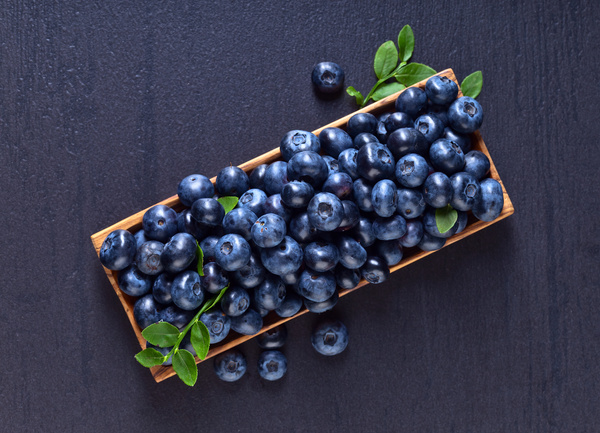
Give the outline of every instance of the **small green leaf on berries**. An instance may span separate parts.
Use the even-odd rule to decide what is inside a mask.
[[[217,198],[217,201],[222,205],[224,209],[226,214],[235,208],[239,200],[239,198],[234,196],[225,196]]]
[[[357,105],[362,106],[363,106],[364,102],[364,99],[362,94],[352,86],[349,86],[346,90],[347,93],[351,96],[355,97]]]
[[[188,351],[184,349],[176,351],[173,355],[172,362],[173,360],[173,367],[175,372],[178,376],[185,384],[189,386],[193,386],[196,382],[198,374],[197,366],[195,362],[194,356]]]
[[[376,75],[378,79],[382,79],[389,74],[394,70],[397,64],[398,60],[398,52],[395,45],[392,41],[387,41],[379,47],[376,53],[374,61],[374,70]]]
[[[140,352],[135,355],[135,359],[142,365],[149,368],[162,364],[166,360],[165,356],[155,349],[151,348],[147,348]]]
[[[373,93],[371,97],[374,101],[378,101],[399,91],[405,89],[405,86],[400,83],[396,82],[392,82],[390,83],[386,83],[382,85]]]
[[[197,247],[197,256],[198,260],[197,265],[197,271],[200,276],[204,276],[203,269],[203,252],[198,242],[199,241],[196,241]]]
[[[208,353],[210,345],[210,337],[209,332],[206,326],[203,322],[199,321],[192,326],[191,331],[191,343],[199,359],[204,360]]]
[[[430,67],[423,64],[417,63],[409,63],[401,69],[399,73],[395,76],[398,81],[407,87],[419,82],[435,74],[437,72]]]
[[[222,289],[221,290],[218,295],[207,301],[202,308],[202,312],[207,311],[220,301],[223,296],[229,287],[228,283],[227,286]]]
[[[482,87],[483,82],[482,75],[482,71],[476,71],[466,77],[463,81],[461,85],[461,90],[464,96],[468,96],[472,98],[476,98],[480,94]]]
[[[448,232],[453,227],[456,222],[458,218],[458,212],[449,205],[445,206],[447,207],[436,209],[435,215],[436,223],[438,230],[441,234]]]
[[[180,335],[180,332],[178,328],[167,322],[159,322],[146,327],[142,332],[142,336],[150,343],[156,346],[163,347],[169,347],[175,344]]]
[[[411,57],[413,53],[414,47],[414,35],[412,30],[409,25],[405,25],[400,32],[398,38],[398,53],[399,59],[403,62],[407,62]]]

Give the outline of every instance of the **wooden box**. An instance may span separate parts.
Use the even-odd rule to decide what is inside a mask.
[[[491,222],[483,222],[470,215],[468,225],[462,232],[447,239],[445,247],[464,238],[509,216],[515,212],[513,206],[480,133],[476,131],[472,136],[472,149],[482,151],[491,160],[490,176],[502,184],[504,199],[504,207],[498,218]],[[126,313],[142,349],[146,348],[146,343],[136,322],[133,315],[133,310],[136,299],[121,292],[117,282],[117,272],[109,270],[105,268],[106,274]],[[316,136],[326,127],[336,127],[345,129],[348,119],[358,112],[367,112],[377,115],[394,110],[395,101],[401,92],[397,93],[313,131]],[[134,233],[142,228],[142,218],[147,208],[91,236],[92,241],[98,254],[103,241],[110,232],[117,229],[124,229]],[[207,359],[238,345],[258,335],[251,336],[239,335],[232,331],[224,341],[211,347]],[[255,167],[281,159],[280,148],[276,148],[239,166],[249,174]],[[428,252],[422,251],[416,248],[405,249],[404,257],[399,264],[390,268],[391,273],[438,251]],[[273,312],[269,313],[264,319],[264,324],[261,333],[308,312],[305,307],[294,316],[289,318],[281,318]],[[157,366],[150,369],[155,380],[159,382],[176,374],[171,366]],[[183,206],[176,195],[157,203],[166,205],[178,211],[182,210]],[[351,290],[339,289],[339,297],[343,296],[369,283],[363,279],[357,287]],[[436,74],[445,76],[456,82],[456,78],[451,68]],[[423,89],[427,79],[414,85]],[[137,349],[129,348],[133,357]],[[215,184],[216,176],[210,180]],[[196,356],[196,363],[202,362]],[[182,173],[182,178],[189,173]],[[463,95],[459,90],[459,96]]]

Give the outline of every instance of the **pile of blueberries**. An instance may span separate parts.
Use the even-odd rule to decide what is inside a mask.
[[[398,96],[394,112],[378,116],[363,112],[350,117],[345,130],[331,127],[323,129],[318,136],[303,130],[290,130],[281,141],[281,160],[256,167],[249,176],[238,167],[228,166],[218,173],[214,187],[207,177],[196,173],[183,179],[178,187],[178,196],[185,209],[179,213],[163,204],[152,207],[143,215],[143,229],[134,234],[120,229],[109,234],[100,249],[100,259],[105,267],[117,271],[120,290],[136,298],[134,318],[142,329],[155,322],[166,321],[183,330],[207,297],[230,285],[219,305],[199,317],[209,330],[211,345],[220,342],[232,331],[250,336],[260,331],[267,313],[290,318],[304,307],[319,314],[331,309],[338,302],[338,290],[355,288],[362,278],[373,284],[385,282],[392,267],[400,262],[406,248],[430,251],[442,248],[447,238],[465,229],[469,212],[482,221],[493,221],[503,211],[502,185],[487,176],[491,165],[485,154],[471,148],[470,134],[482,126],[483,112],[479,102],[469,97],[458,97],[458,85],[444,76],[433,76],[423,89],[411,86]],[[337,354],[346,347],[348,335],[342,323],[328,323],[313,333],[313,346],[322,354]],[[273,381],[285,373],[287,363],[286,357],[271,344],[260,358],[259,371],[262,377]],[[240,352],[232,351],[215,358],[216,374],[225,380],[237,380],[247,367]],[[459,213],[455,225],[441,233],[436,222],[436,210],[449,205]],[[237,206],[228,213],[216,198],[226,196],[240,197]],[[197,271],[197,241],[204,255],[203,277]],[[184,341],[185,348],[194,352],[189,340]],[[155,348],[166,354],[169,348]]]

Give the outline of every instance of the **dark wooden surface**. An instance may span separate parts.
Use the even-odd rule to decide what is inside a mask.
[[[1,267],[0,332],[2,351],[0,419],[3,431],[213,431],[596,432],[600,427],[600,309],[599,150],[600,124],[598,72],[600,8],[596,1],[392,2],[249,2],[146,1],[136,2],[67,0],[51,2],[7,1],[0,8],[0,187]],[[371,64],[375,49],[408,22],[417,34],[414,59],[440,70],[452,66],[459,79],[480,68],[485,82],[480,100],[486,112],[482,133],[516,209],[514,216],[394,274],[388,282],[360,290],[342,299],[334,312],[350,329],[350,347],[340,357],[322,358],[310,347],[309,334],[317,316],[306,315],[289,325],[288,375],[278,383],[264,383],[254,369],[259,351],[253,341],[243,344],[250,370],[240,382],[228,385],[217,380],[209,363],[200,365],[198,385],[190,389],[174,378],[156,385],[149,372],[134,361],[137,341],[95,255],[89,235],[174,193],[181,177],[198,171],[212,177],[223,165],[238,164],[275,147],[287,129],[315,129],[356,109],[349,97],[322,101],[313,93],[309,76],[315,62],[326,60],[339,62],[347,73],[347,83],[365,91],[374,81]]]

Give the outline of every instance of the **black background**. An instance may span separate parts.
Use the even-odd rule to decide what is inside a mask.
[[[599,229],[600,129],[598,72],[600,8],[596,1],[393,1],[244,2],[69,0],[52,2],[8,1],[0,7],[0,152],[1,252],[0,342],[2,349],[0,418],[4,431],[287,431],[552,432],[591,432],[600,429]],[[200,365],[197,387],[189,388],[174,377],[156,385],[149,372],[133,359],[139,344],[93,250],[90,235],[175,193],[180,178],[197,172],[212,176],[229,163],[236,165],[276,147],[284,133],[295,128],[313,130],[357,109],[349,96],[320,100],[311,88],[310,73],[317,61],[336,61],[346,70],[346,83],[366,92],[375,81],[371,62],[379,44],[395,38],[404,24],[411,24],[417,38],[413,60],[440,70],[452,67],[460,80],[475,70],[483,70],[484,85],[480,100],[486,112],[482,133],[517,212],[513,216],[394,274],[385,284],[364,288],[342,299],[333,313],[350,328],[350,347],[340,356],[324,359],[311,348],[308,335],[318,316],[308,314],[289,324],[288,375],[277,383],[261,381],[254,366],[259,352],[253,340],[242,345],[250,367],[245,377],[234,385],[218,381],[209,362]]]

